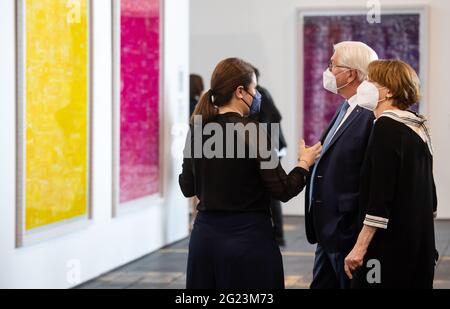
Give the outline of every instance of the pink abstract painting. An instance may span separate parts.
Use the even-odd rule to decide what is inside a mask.
[[[315,144],[320,138],[338,108],[343,101],[341,97],[324,90],[322,84],[322,75],[328,64],[329,60],[333,53],[333,44],[344,41],[362,41],[373,48],[381,59],[401,59],[411,64],[416,71],[420,72],[420,14],[401,14],[382,14],[382,22],[377,24],[368,24],[366,15],[334,15],[326,14],[314,16],[305,16],[303,22],[304,31],[303,35],[304,47],[303,51],[304,75],[303,83],[304,91],[304,137],[308,145]],[[412,109],[417,110],[417,106]]]
[[[159,115],[160,85],[160,0],[121,0],[121,41],[120,45],[121,55],[120,135],[120,203],[127,202],[154,194],[159,192]]]

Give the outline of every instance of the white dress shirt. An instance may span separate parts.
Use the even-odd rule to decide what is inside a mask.
[[[357,105],[357,101],[356,100],[357,96],[355,95],[353,96],[347,100],[349,107],[341,122],[335,132],[335,135],[337,131],[338,132],[343,123],[346,121],[349,116],[353,111]],[[334,135],[333,136],[334,138]]]

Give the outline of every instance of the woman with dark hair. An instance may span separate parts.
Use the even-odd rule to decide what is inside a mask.
[[[219,63],[212,74],[211,89],[202,96],[192,116],[190,133],[186,147],[182,173],[179,178],[180,188],[187,198],[195,195],[199,198],[198,213],[190,239],[187,275],[187,288],[284,288],[284,276],[281,253],[275,239],[270,214],[270,202],[271,196],[282,201],[287,201],[300,193],[305,185],[310,169],[321,150],[320,143],[308,148],[301,141],[299,163],[289,174],[284,171],[267,137],[267,133],[259,127],[257,122],[247,116],[259,111],[261,97],[256,88],[257,84],[254,70],[252,66],[240,59],[230,58]]]
[[[190,74],[190,110],[189,117],[191,117],[200,98],[204,91],[204,84],[203,80],[201,76],[196,74]],[[198,204],[198,198],[195,196],[190,199],[191,209],[191,221],[189,229],[191,231],[193,227],[197,213],[196,208]]]
[[[369,80],[359,86],[357,94],[359,103],[370,109],[374,109],[376,120],[363,167],[360,193],[361,221],[362,229],[354,247],[345,260],[345,271],[352,280],[352,288],[433,288],[434,269],[437,253],[435,248],[434,219],[437,207],[437,199],[433,173],[433,150],[426,118],[408,110],[420,101],[419,79],[415,71],[407,64],[399,60],[380,60],[370,63],[368,70]]]
[[[204,90],[204,84],[203,80],[201,76],[196,74],[191,74],[190,77],[190,118],[193,113],[198,102]]]

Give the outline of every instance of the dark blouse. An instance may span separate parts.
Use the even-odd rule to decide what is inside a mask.
[[[432,287],[435,256],[435,246],[433,213],[436,212],[437,204],[436,190],[433,175],[433,159],[427,145],[414,131],[404,124],[388,117],[380,117],[376,122],[368,147],[366,159],[363,165],[360,196],[361,214],[361,223],[378,228],[365,256],[365,263],[353,283],[355,287],[397,287],[406,288],[410,287],[423,288]],[[381,266],[381,284],[367,284],[366,275],[370,268],[366,267],[367,262],[374,259],[379,261]]]
[[[287,175],[279,162],[275,151],[271,148],[265,131],[258,128],[257,132],[258,136],[267,140],[267,150],[271,149],[272,156],[277,160],[273,168],[267,169],[261,166],[268,161],[267,156],[262,156],[259,150],[257,157],[250,157],[250,149],[258,145],[254,139],[250,140],[245,136],[245,156],[241,158],[236,157],[238,147],[237,146],[240,136],[235,133],[233,147],[230,151],[234,151],[234,158],[226,158],[227,151],[231,146],[225,142],[230,132],[226,130],[226,124],[254,124],[257,128],[258,122],[241,116],[235,112],[217,115],[213,122],[219,125],[224,133],[223,138],[223,158],[218,156],[207,159],[204,155],[200,158],[192,158],[195,147],[194,133],[195,129],[191,128],[187,146],[190,146],[190,151],[185,149],[185,155],[182,172],[179,177],[179,185],[185,197],[197,196],[200,201],[197,209],[201,211],[236,212],[268,212],[271,197],[286,202],[300,193],[306,184],[308,171],[299,167],[295,168]],[[201,145],[205,145],[210,138],[215,136],[216,132],[212,130],[212,134],[203,133]],[[186,158],[186,153],[191,154],[191,158]]]

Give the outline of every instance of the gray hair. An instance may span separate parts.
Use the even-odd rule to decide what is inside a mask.
[[[378,60],[378,56],[376,52],[370,47],[366,44],[361,42],[355,41],[345,41],[334,45],[334,50],[339,59],[339,65],[347,66],[358,71],[358,77],[361,82],[367,78],[368,74],[368,68],[369,64],[373,61]]]

